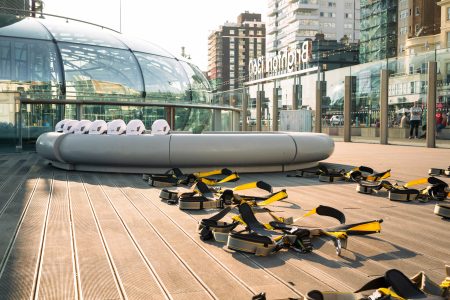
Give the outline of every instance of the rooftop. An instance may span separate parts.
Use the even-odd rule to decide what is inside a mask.
[[[0,154],[0,273],[0,299],[22,299],[36,297],[59,299],[65,298],[108,299],[128,298],[153,299],[250,299],[253,295],[265,291],[270,298],[300,297],[310,289],[352,291],[388,269],[397,268],[409,276],[423,270],[435,281],[440,282],[445,276],[444,265],[450,263],[450,223],[433,214],[434,202],[425,203],[413,202],[409,203],[391,202],[383,194],[365,195],[356,193],[354,183],[323,184],[315,178],[286,177],[286,173],[242,174],[239,183],[263,179],[276,189],[286,188],[290,198],[272,207],[281,215],[298,217],[320,204],[336,207],[346,214],[348,223],[383,218],[382,233],[366,237],[350,237],[347,249],[338,257],[331,242],[324,238],[314,240],[315,250],[307,255],[284,250],[265,258],[228,250],[216,242],[205,243],[200,240],[197,231],[198,221],[216,211],[184,212],[159,200],[159,189],[150,187],[137,175],[67,172],[50,167],[34,153],[18,154]],[[379,171],[392,168],[392,180],[406,181],[426,176],[430,167],[447,168],[450,149],[336,142],[336,152],[325,162],[345,167],[367,165]],[[328,226],[336,224],[332,220],[313,216],[297,222],[305,226]]]

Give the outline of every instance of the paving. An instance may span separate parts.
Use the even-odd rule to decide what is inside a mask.
[[[261,292],[266,292],[268,299],[300,298],[310,289],[352,291],[389,269],[398,268],[409,276],[424,270],[434,281],[441,282],[445,276],[444,265],[450,263],[450,222],[433,215],[434,202],[423,203],[419,202],[402,203],[388,201],[386,194],[370,195],[357,194],[354,183],[321,183],[315,178],[286,177],[287,173],[242,174],[239,183],[260,180],[270,183],[275,190],[287,189],[289,199],[272,206],[278,215],[299,217],[320,204],[336,207],[345,212],[348,223],[383,218],[382,232],[371,236],[350,238],[347,249],[337,256],[332,242],[326,238],[314,239],[315,250],[309,255],[284,250],[265,258],[232,251],[215,242],[206,243],[200,240],[196,228],[199,220],[214,213],[214,211],[186,212],[160,201],[158,188],[149,187],[139,175],[77,172],[68,172],[51,167],[34,153],[18,154],[0,154],[0,299],[248,299]],[[392,168],[392,180],[403,182],[426,176],[430,167],[446,168],[450,163],[450,150],[446,148],[433,148],[337,142],[335,152],[325,163],[346,168],[367,164],[379,171]],[[298,221],[303,226],[331,226],[337,223],[325,217],[312,216]]]

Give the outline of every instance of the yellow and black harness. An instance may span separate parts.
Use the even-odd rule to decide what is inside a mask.
[[[268,224],[262,224],[256,218],[253,209],[248,203],[244,202],[238,205],[239,215],[233,217],[233,222],[224,222],[220,220],[231,211],[231,207],[226,208],[217,214],[210,218],[202,220],[199,225],[198,231],[202,240],[214,239],[221,242],[226,242],[228,248],[261,256],[265,256],[283,249],[292,249],[298,252],[305,253],[311,252],[313,249],[311,241],[313,237],[324,235],[332,238],[335,245],[337,254],[341,254],[341,249],[346,248],[348,235],[362,235],[380,232],[382,220],[377,220],[352,224],[345,224],[345,215],[340,211],[328,206],[320,206],[306,214],[305,217],[316,213],[317,215],[328,216],[338,219],[341,225],[334,227],[319,229],[307,229],[292,224],[292,218],[283,219],[272,214],[271,215],[274,220]],[[234,231],[238,224],[245,226],[245,229],[240,231]]]
[[[253,206],[264,206],[287,198],[287,194],[286,190],[282,190],[275,192],[273,192],[272,186],[262,181],[252,182],[237,186],[231,189],[222,189],[219,187],[209,187],[204,182],[200,181],[196,183],[194,191],[180,194],[163,189],[160,194],[160,198],[167,201],[170,204],[177,204],[181,210],[195,210],[224,208],[228,206],[240,204],[241,202],[245,202]],[[239,191],[257,188],[269,192],[269,194],[261,197],[238,194],[237,192]]]
[[[439,300],[448,299],[449,295],[450,279],[450,266],[446,266],[447,276],[445,280],[440,284],[435,283],[428,278],[423,271],[410,278],[406,276],[400,271],[396,269],[387,270],[383,277],[375,278],[353,293],[337,292],[333,291],[325,292],[314,290],[307,293],[306,300],[405,300],[412,299]],[[375,290],[371,295],[364,295],[363,292]]]
[[[298,170],[295,175],[287,175],[290,177],[304,177],[313,175],[318,176],[320,182],[326,182],[349,181],[360,182],[361,180],[370,181],[374,181],[378,180],[382,178],[388,178],[390,175],[390,170],[385,171],[380,173],[375,173],[373,169],[369,167],[363,166],[356,167],[347,172],[345,169],[328,169],[326,166],[322,165],[317,168],[314,168]]]
[[[401,201],[406,202],[414,200],[419,200],[423,201],[434,200],[441,201],[446,199],[449,192],[447,183],[435,177],[429,177],[427,178],[422,178],[413,180],[403,185],[396,183],[393,184],[387,180],[367,181],[360,181],[357,187],[357,191],[361,193],[370,194],[375,191],[385,188],[388,192],[388,198],[393,201]],[[420,186],[421,185],[427,185],[425,188],[417,189],[413,187]]]
[[[190,174],[183,174],[179,168],[174,168],[169,170],[163,174],[143,174],[143,180],[146,180],[152,186],[158,187],[162,187],[184,185],[190,185],[198,181],[201,181],[208,185],[214,185],[221,184],[227,182],[233,182],[239,180],[239,176],[237,173],[230,170],[226,168],[222,169],[205,172],[198,172]]]

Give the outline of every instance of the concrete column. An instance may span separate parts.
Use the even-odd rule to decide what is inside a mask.
[[[265,93],[264,95],[264,91],[259,91],[257,92],[256,103],[256,131],[261,131],[262,129],[262,103]]]
[[[380,144],[388,144],[388,122],[389,124],[388,117],[388,83],[389,79],[388,70],[385,69],[380,71]]]
[[[344,125],[344,142],[351,142],[351,114],[352,92],[352,77],[350,76],[345,76],[345,84],[344,105],[344,113],[343,111],[344,122],[343,127]]]
[[[272,110],[272,131],[274,131],[274,132],[279,130],[278,125],[278,88],[274,87],[276,88],[273,88]]]
[[[296,82],[294,80],[294,83],[292,87],[292,110],[298,110],[298,86]]]
[[[428,78],[427,101],[427,120],[426,137],[426,141],[427,147],[432,148],[436,148],[436,139],[435,135],[436,129],[435,117],[436,113],[436,87],[437,67],[437,63],[434,61],[428,63]]]
[[[316,134],[321,132],[321,108],[322,96],[321,81],[316,81],[316,96],[315,115],[315,119],[314,126]]]
[[[249,95],[246,89],[244,89],[244,92],[242,104],[242,114],[241,112],[242,120],[242,131],[247,131],[248,129],[247,119],[248,107],[248,103]]]

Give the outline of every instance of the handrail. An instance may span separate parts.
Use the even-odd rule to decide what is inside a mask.
[[[47,16],[59,18],[78,22],[98,27],[112,31],[117,33],[121,33],[121,32],[111,28],[105,26],[90,22],[77,19],[58,15],[40,12],[38,12],[30,10],[24,10],[11,8],[5,7],[0,6],[0,10],[4,10],[16,12],[28,13],[33,14],[31,13],[40,14],[39,18],[43,18],[43,16]],[[34,17],[30,15],[24,15],[24,17],[34,18],[38,18],[39,17]]]

